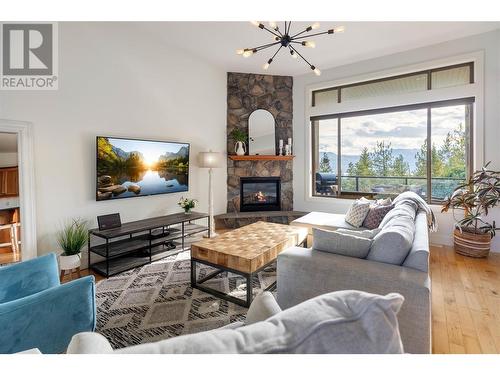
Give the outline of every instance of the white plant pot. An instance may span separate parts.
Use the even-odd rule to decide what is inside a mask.
[[[59,258],[60,271],[61,270],[71,270],[77,268],[81,266],[81,253],[73,255],[65,256],[61,254]]]

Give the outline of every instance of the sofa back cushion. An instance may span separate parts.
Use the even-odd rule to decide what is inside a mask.
[[[337,231],[331,231],[315,228],[313,228],[313,244],[312,246],[313,250],[328,252],[341,255],[359,258],[365,258],[370,250],[370,248],[372,241],[371,239],[351,234],[342,233]]]
[[[115,351],[122,354],[133,353],[151,354],[156,353],[172,354],[191,353],[263,353],[332,353],[359,353],[402,353],[403,349],[399,332],[397,314],[404,300],[400,294],[393,293],[383,296],[357,291],[338,291],[319,296],[283,311],[264,321],[239,328],[215,330],[177,337],[155,343],[144,344]]]
[[[368,254],[367,259],[380,262],[398,265],[402,265],[408,255],[413,243],[415,234],[415,208],[409,205],[402,204],[395,207],[385,216],[380,225],[381,231],[374,237],[370,251]]]
[[[415,269],[424,272],[429,272],[429,240],[427,216],[425,212],[422,211],[417,214],[415,221],[415,234],[412,246],[406,258],[403,263],[403,266]]]

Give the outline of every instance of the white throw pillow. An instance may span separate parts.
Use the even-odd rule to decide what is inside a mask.
[[[370,201],[364,198],[362,198],[353,202],[353,203],[347,212],[345,217],[345,221],[355,227],[360,227],[368,213],[370,208]]]

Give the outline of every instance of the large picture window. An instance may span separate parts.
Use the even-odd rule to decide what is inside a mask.
[[[430,203],[438,203],[451,193],[455,187],[466,179],[471,169],[472,151],[471,147],[473,98],[462,99],[364,111],[311,117],[313,176],[312,183],[313,195],[331,197],[355,197],[360,195],[377,196],[395,195],[405,191],[414,191]],[[442,76],[439,80],[441,85],[450,85],[453,79]],[[462,72],[449,72],[458,77],[462,77]],[[436,76],[434,82],[438,81]]]

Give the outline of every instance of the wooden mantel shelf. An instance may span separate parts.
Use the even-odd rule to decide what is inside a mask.
[[[288,155],[284,156],[280,155],[240,155],[230,155],[228,156],[231,160],[238,161],[268,161],[273,160],[282,161],[293,160],[294,156],[295,155]]]

